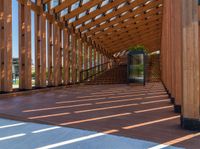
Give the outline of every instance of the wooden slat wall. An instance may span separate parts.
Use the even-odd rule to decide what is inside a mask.
[[[198,4],[197,0],[165,0],[164,2],[162,36],[161,64],[162,66],[162,79],[171,97],[175,99],[175,111],[178,107],[182,112],[182,117],[188,119],[193,119],[198,120],[200,117],[200,91],[199,93],[200,78],[199,74],[200,69],[200,65],[199,56],[200,58],[199,31]],[[185,121],[183,121],[183,125],[185,125]]]
[[[27,5],[19,4],[19,9],[18,7],[19,13],[19,80],[19,88],[22,89],[30,89],[32,88],[32,84],[31,65],[31,9]]]
[[[0,15],[1,13],[0,20],[0,40],[1,38],[0,45],[0,85],[0,91],[7,92],[13,91],[12,90],[12,1],[10,0],[1,0],[0,3],[1,3],[0,10]]]

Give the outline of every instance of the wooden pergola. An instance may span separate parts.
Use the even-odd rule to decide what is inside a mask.
[[[31,43],[32,41],[31,28],[34,27],[35,31],[35,58],[36,80],[36,87],[41,87],[67,85],[70,81],[69,71],[72,71],[72,83],[77,83],[80,71],[108,62],[112,62],[114,59],[113,55],[118,52],[126,50],[131,46],[138,45],[143,45],[151,51],[161,50],[161,64],[162,80],[172,100],[175,104],[175,111],[183,113],[181,119],[183,127],[191,129],[200,129],[200,87],[199,34],[199,21],[198,0],[34,0],[18,0],[19,30],[19,61],[20,69],[19,88],[25,90],[32,89],[31,58]],[[0,83],[0,91],[7,92],[12,92],[12,38],[12,0],[0,0]],[[31,25],[31,11],[34,11],[34,26]],[[48,77],[45,75],[48,68]]]

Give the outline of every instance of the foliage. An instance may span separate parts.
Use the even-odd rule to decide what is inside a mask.
[[[129,50],[132,51],[145,51],[143,52],[148,53],[148,49],[146,48],[144,47],[146,46],[141,45],[137,45],[133,47],[130,47]]]

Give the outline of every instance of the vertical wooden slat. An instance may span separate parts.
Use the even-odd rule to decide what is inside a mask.
[[[93,47],[91,46],[90,45],[88,49],[89,51],[89,68],[92,68],[93,60]]]
[[[58,85],[62,85],[62,50],[63,50],[61,42],[61,37],[62,33],[61,35],[62,31],[59,27],[58,29]]]
[[[22,4],[19,4],[19,51],[20,73],[19,77],[20,75],[19,85],[20,89],[30,89],[32,88],[32,84],[31,65],[31,11],[30,7]]]
[[[79,53],[78,57],[79,61],[78,68],[78,81],[80,81],[80,77],[79,79],[80,76],[80,73],[82,69],[83,63],[83,52],[82,45],[83,47],[82,42],[82,41],[79,37],[78,42],[78,49]]]
[[[74,34],[72,34],[72,83],[75,83],[76,81],[76,46],[77,48],[76,43],[76,35]]]
[[[84,70],[88,69],[88,48],[87,43],[84,43]]]
[[[41,64],[40,66],[41,58],[41,35],[42,37],[41,32],[41,27],[40,29],[41,25],[40,27],[41,17],[37,14],[35,14],[35,20],[34,18],[35,28],[35,85],[36,87],[40,87],[41,83],[41,76],[40,78],[41,74],[40,76],[41,72]]]
[[[48,86],[52,86],[53,84],[53,60],[52,62],[53,50],[52,52],[53,48],[53,38],[52,27],[52,23],[48,21],[47,28],[48,32],[47,33],[48,49],[47,52],[48,50]]]
[[[53,33],[54,41],[53,39],[54,44],[53,55],[53,63],[54,67],[53,65],[54,82],[54,86],[58,86],[59,84],[59,59],[58,61],[59,57],[59,50],[60,52],[59,47],[60,49],[59,44],[59,38],[60,34],[59,29],[57,24],[53,24]]]
[[[64,41],[63,40],[64,44],[63,58],[64,64],[63,62],[64,67],[63,65],[64,73],[64,77],[63,81],[64,79],[64,83],[66,86],[69,82],[69,47],[70,49],[69,42],[69,37],[68,30],[66,29],[64,29],[63,39]]]
[[[2,41],[0,43],[0,63],[1,61],[0,68],[0,81],[1,79],[0,86],[0,91],[8,92],[12,91],[12,1],[10,0],[3,0],[1,1],[0,12],[1,12],[0,17],[0,23],[1,27],[0,32],[1,35],[0,36]]]
[[[47,83],[46,85],[46,19],[42,14],[41,19],[41,24],[40,22],[41,31],[41,87],[46,87]]]
[[[1,3],[0,8],[0,91],[3,91],[4,73],[3,75],[4,71],[4,0],[0,0]]]

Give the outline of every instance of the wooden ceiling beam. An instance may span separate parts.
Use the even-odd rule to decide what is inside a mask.
[[[110,26],[114,26],[113,25],[118,23],[119,24],[113,27],[110,27],[106,30],[104,30],[105,28],[101,30],[99,30],[99,27],[96,31],[95,29],[91,31],[86,33],[88,36],[92,34],[94,36],[100,36],[98,37],[109,34],[113,32],[117,32],[115,31],[120,30],[129,25],[131,25],[138,26],[140,23],[141,21],[142,24],[146,22],[147,22],[152,19],[154,20],[153,17],[157,17],[158,16],[162,17],[162,8],[160,7],[161,8],[154,9],[148,13],[147,13],[143,15],[141,15],[135,18],[129,18],[129,20],[125,22],[121,23],[116,20],[114,24],[110,24]],[[97,34],[93,34],[98,31],[102,31],[101,32]],[[146,19],[147,18],[149,19]]]
[[[119,44],[123,44],[128,40],[133,40],[137,41],[141,39],[146,39],[147,38],[148,40],[149,36],[153,35],[151,36],[159,36],[157,35],[161,36],[157,33],[160,33],[159,29],[157,32],[156,29],[152,29],[154,30],[148,30],[144,33],[146,34],[140,34],[142,33],[135,34],[129,37],[124,38],[124,39],[119,42],[120,41],[117,42],[104,44],[105,47],[108,48],[112,48],[114,46],[118,46]],[[134,38],[135,37],[137,38]]]
[[[120,25],[115,26],[113,25],[120,24],[126,24],[130,22],[132,23],[133,22],[139,21],[154,14],[157,14],[162,13],[162,7],[156,8],[158,7],[153,7],[148,13],[144,13],[144,11],[149,10],[145,8],[147,7],[144,7],[144,10],[139,10],[138,8],[138,11],[134,13],[129,13],[114,20],[109,23],[108,23],[101,25],[100,26],[93,29],[85,33],[88,35],[92,34],[95,35],[95,33],[100,32],[98,31],[103,32],[107,32],[118,26]],[[142,14],[136,17],[134,16],[137,14]],[[109,28],[109,29],[105,31],[105,28]],[[124,22],[125,20],[129,19],[128,21]],[[112,27],[113,26],[115,27]]]
[[[68,14],[67,14],[62,17],[66,20],[70,20],[69,19],[79,15],[80,14],[85,11],[90,10],[90,8],[91,8],[103,2],[101,1],[103,0],[91,0],[93,1],[89,1],[89,2],[85,4],[80,7],[79,7],[76,9],[72,11]]]
[[[66,0],[59,5],[55,7],[54,7],[52,11],[55,13],[58,13],[65,9],[69,7],[78,1],[80,0]]]
[[[95,11],[90,13],[90,15],[86,15],[82,17],[78,20],[72,23],[73,26],[77,26],[91,19],[92,18],[93,18],[109,10],[109,9],[113,9],[112,8],[117,6],[126,1],[128,0],[116,0],[112,2],[111,2],[107,5],[106,5]]]
[[[87,29],[91,29],[90,28],[99,24],[112,18],[118,16],[116,15],[120,15],[125,12],[130,13],[131,13],[130,10],[131,10],[139,5],[142,5],[146,3],[144,2],[148,0],[143,1],[145,0],[137,0],[139,1],[134,1],[131,3],[120,8],[115,11],[113,11],[110,13],[104,16],[100,17],[101,18],[94,20],[96,21],[91,22],[84,26],[79,29],[82,32]]]
[[[130,26],[127,27],[119,30],[120,31],[115,31],[111,33],[108,36],[107,34],[103,36],[97,37],[92,37],[95,39],[101,41],[105,40],[106,41],[111,39],[113,40],[114,38],[112,37],[117,37],[123,35],[121,34],[126,34],[130,32],[140,30],[141,32],[140,28],[151,26],[153,26],[155,24],[160,24],[161,26],[162,21],[161,17],[157,17],[159,18],[154,19],[156,18],[152,18],[152,20],[150,19],[151,20],[147,20],[147,22],[142,22],[138,24]]]
[[[135,31],[128,33],[130,34],[125,34],[117,38],[116,38],[113,40],[101,42],[103,44],[106,46],[108,44],[115,44],[119,42],[119,41],[122,42],[125,40],[123,39],[132,38],[136,38],[134,39],[139,38],[135,35],[143,35],[147,32],[150,31],[154,31],[158,30],[161,31],[161,27],[160,25],[156,26],[156,25],[154,26],[145,28],[144,27],[142,31],[135,32]]]

